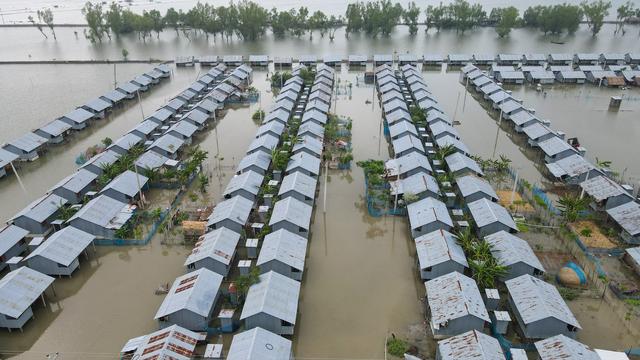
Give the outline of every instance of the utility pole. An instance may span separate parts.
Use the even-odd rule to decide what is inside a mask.
[[[114,89],[117,88],[117,76],[116,63],[114,63],[113,73],[114,79]]]
[[[12,161],[10,163],[12,170],[16,176],[17,179],[19,184],[25,195],[28,195],[27,191]]]
[[[139,104],[142,117],[142,120],[144,120],[144,118],[145,118],[143,109],[141,101],[140,94],[139,89],[137,92],[136,90],[138,101]]]

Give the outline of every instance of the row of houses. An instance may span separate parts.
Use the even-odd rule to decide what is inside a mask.
[[[140,92],[145,92],[165,78],[170,78],[170,68],[164,63],[128,82],[120,85],[114,89],[99,97],[95,98],[39,128],[25,134],[3,145],[0,151],[0,177],[4,177],[14,161],[36,161],[48,146],[62,143],[69,134],[86,129],[93,121],[98,121],[105,118],[114,109],[122,106],[126,100],[132,99]]]
[[[451,54],[444,58],[436,56],[434,57],[429,56],[429,59],[438,59],[440,63],[445,62],[451,65],[463,66],[469,63],[480,66],[493,64],[502,65],[572,65],[576,66],[581,65],[594,65],[598,64],[607,65],[625,65],[638,66],[640,63],[640,53],[629,52],[625,54],[621,53],[578,53],[574,54],[558,53],[545,54],[541,53],[517,54],[512,54],[502,53],[497,55],[475,54]],[[427,55],[424,56],[425,64],[427,59]]]
[[[147,139],[136,135],[132,131],[117,140],[96,160],[90,161],[73,174],[59,182],[42,198],[37,200],[12,218],[9,225],[0,231],[1,267],[9,266],[11,271],[22,271],[33,270],[44,276],[69,276],[80,267],[80,255],[85,254],[96,238],[116,238],[115,233],[129,222],[136,209],[135,203],[143,190],[147,189],[149,178],[132,171],[126,171],[117,176],[98,192],[92,190],[96,188],[95,181],[105,165],[116,161],[134,146],[142,143]],[[213,80],[208,87],[200,87],[198,81],[190,87],[198,91],[197,96],[172,112],[173,108],[168,104],[158,111],[165,110],[172,113],[161,124],[179,123],[191,118],[195,111],[204,112],[207,121],[215,117],[214,113],[216,109],[221,108],[223,104],[209,104],[213,101],[208,97],[203,98],[203,94],[211,93],[215,88]],[[6,320],[7,327],[20,328],[32,317],[31,303],[22,303],[23,314],[16,319],[13,313],[0,313]],[[69,205],[77,207],[77,211],[67,221],[57,220],[61,207]],[[154,163],[158,166],[175,166],[179,162],[164,157]],[[224,69],[219,68],[212,72],[217,81],[224,75]],[[150,150],[138,159],[136,163],[143,159],[149,163],[149,153],[154,153],[158,158],[162,156]],[[157,112],[142,122],[160,120]],[[86,195],[92,198],[83,206],[77,204],[81,203]],[[29,254],[22,257],[27,249]]]
[[[498,310],[499,294],[496,289],[480,289],[472,278],[464,275],[470,273],[467,258],[453,231],[462,231],[471,225],[460,215],[466,212],[473,221],[473,232],[490,245],[492,254],[498,263],[506,267],[508,272],[500,279],[509,295],[509,305],[524,339],[542,339],[560,334],[564,336],[574,337],[580,326],[554,286],[539,279],[544,272],[544,268],[527,242],[516,236],[517,227],[508,211],[497,203],[498,198],[491,185],[482,178],[483,174],[477,163],[469,157],[468,151],[431,94],[418,71],[413,66],[404,66],[401,73],[405,83],[399,86],[411,95],[418,107],[426,113],[427,123],[425,128],[416,129],[417,137],[411,131],[399,136],[420,138],[427,153],[413,150],[411,159],[393,159],[386,166],[392,176],[400,177],[400,164],[421,163],[407,166],[415,173],[404,177],[405,181],[419,174],[423,178],[445,171],[453,175],[453,184],[443,183],[441,191],[436,183],[431,191],[421,194],[418,200],[407,205],[411,233],[415,242],[418,266],[421,278],[425,280],[427,316],[434,338],[448,338],[440,342],[436,356],[440,359],[464,359],[482,355],[491,358],[506,358],[497,340],[483,333],[488,327],[510,322],[511,317],[508,312]],[[435,148],[452,147],[454,152],[441,161],[435,157]],[[411,118],[404,115],[400,117],[409,127]],[[444,137],[451,139],[443,142],[438,140]]]
[[[500,83],[511,84],[522,84],[526,83],[539,84],[552,84],[556,82],[565,83],[574,83],[581,84],[587,82],[600,86],[601,85],[611,87],[640,84],[640,70],[633,70],[630,65],[605,65],[604,67],[600,65],[580,65],[575,68],[570,65],[550,65],[545,67],[544,65],[522,65],[517,68],[512,65],[504,65],[492,64],[488,70],[488,75]]]
[[[550,122],[539,117],[533,110],[525,108],[521,100],[514,97],[473,65],[467,65],[461,69],[461,76],[475,91],[491,104],[492,108],[500,113],[500,121],[505,120],[513,123],[515,132],[525,136],[529,146],[540,149],[543,154],[548,175],[555,180],[570,185],[578,185],[582,187],[584,193],[591,197],[593,201],[592,208],[597,211],[603,211],[620,228],[620,236],[625,242],[633,244],[640,244],[640,203],[633,197],[633,188],[625,184],[619,184],[612,180],[605,170],[598,168],[583,157],[586,151],[582,146],[574,147],[564,140],[565,134],[550,127]]]

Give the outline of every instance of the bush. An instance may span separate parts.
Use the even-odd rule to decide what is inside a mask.
[[[404,341],[400,339],[394,338],[390,338],[387,342],[387,352],[391,355],[398,357],[403,357],[404,353],[406,353],[408,349],[408,344]]]
[[[584,228],[580,231],[580,235],[581,235],[588,238],[589,236],[590,238],[592,234],[592,230],[589,228]]]
[[[562,287],[561,286],[558,290],[562,298],[568,301],[570,301],[574,300],[578,298],[579,294],[578,290]]]

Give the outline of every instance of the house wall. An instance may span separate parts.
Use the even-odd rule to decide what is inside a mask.
[[[194,266],[190,267],[188,266],[189,271],[196,270],[203,268],[207,269],[223,276],[226,277],[229,271],[229,266],[211,258],[205,258],[192,264]]]
[[[485,327],[485,321],[477,317],[471,315],[467,315],[462,317],[448,321],[447,325],[441,327],[438,329],[432,329],[434,336],[442,338],[443,337],[455,336],[474,329],[480,331]]]
[[[485,236],[493,234],[503,230],[509,233],[514,233],[515,231],[509,227],[497,221],[495,222],[487,225],[480,228],[478,228],[478,236],[481,238],[485,237]]]
[[[242,233],[243,227],[244,226],[240,224],[229,219],[225,219],[221,221],[210,226],[209,227],[210,230],[214,230],[216,229],[223,228],[223,227],[234,231],[238,233]]]
[[[448,274],[452,272],[457,272],[464,275],[465,268],[463,265],[451,260],[445,262],[431,267],[431,271],[427,271],[426,269],[420,269],[421,280],[430,280],[438,277],[444,275]]]
[[[413,229],[411,230],[412,236],[414,239],[421,236],[432,232],[438,230],[442,229],[443,230],[448,231],[452,230],[450,226],[444,223],[439,221],[436,221],[429,224],[421,226],[419,229]]]
[[[285,199],[289,197],[290,197],[294,198],[311,206],[315,205],[314,204],[314,199],[310,198],[307,197],[293,190],[283,193],[280,197],[281,199]]]
[[[467,204],[482,199],[486,199],[490,201],[494,201],[494,199],[489,195],[484,193],[484,192],[479,191],[477,192],[472,194],[465,197],[464,196],[464,200]]]
[[[60,187],[53,190],[52,193],[61,197],[65,199],[71,203],[72,204],[76,204],[80,203],[82,199],[80,194],[77,194],[70,190],[65,188]]]
[[[236,196],[242,196],[242,197],[255,202],[255,200],[258,198],[250,192],[244,189],[239,189],[225,196],[226,199],[230,199]]]
[[[534,268],[530,266],[523,262],[518,262],[518,263],[510,265],[507,270],[507,274],[500,279],[503,281],[516,278],[522,275],[528,274],[534,276]]]
[[[161,327],[169,326],[172,324],[176,324],[187,329],[195,331],[203,331],[207,329],[208,325],[211,320],[212,314],[219,295],[219,292],[217,292],[213,305],[209,311],[209,314],[205,317],[202,316],[186,309],[183,309],[167,316],[167,321],[161,322]]]
[[[77,130],[81,130],[87,127],[87,122],[89,121],[86,121],[82,123],[77,123],[72,120],[65,117],[61,117],[60,120],[63,121],[72,126],[72,129]]]
[[[550,163],[552,163],[559,160],[570,156],[576,153],[571,149],[567,149],[567,150],[561,152],[557,154],[552,157],[546,155],[544,156],[545,162]]]
[[[69,266],[61,267],[55,262],[40,256],[35,256],[27,261],[28,265],[31,269],[35,270],[47,275],[63,275],[70,276],[79,266],[79,262],[78,258],[74,259],[74,260]]]
[[[33,312],[31,306],[16,319],[11,318],[0,314],[0,328],[18,329],[22,329],[27,321],[33,317]]]
[[[20,216],[13,220],[13,224],[14,224],[24,229],[29,230],[31,234],[46,234],[51,227],[49,218],[42,223],[36,221],[25,216]]]
[[[0,270],[3,270],[7,266],[6,262],[14,256],[18,256],[25,252],[28,246],[26,241],[23,239],[7,250],[4,254],[0,254]]]
[[[111,188],[104,190],[100,193],[111,198],[119,201],[125,203],[129,203],[132,199],[128,196],[112,188]]]
[[[260,274],[266,273],[270,271],[273,271],[290,278],[301,282],[303,273],[302,271],[296,271],[290,266],[286,264],[276,260],[272,260],[259,266]]]
[[[309,238],[309,233],[308,229],[302,229],[296,225],[290,223],[286,221],[281,221],[271,226],[272,232],[274,232],[280,229],[285,229],[295,234],[297,234],[307,239]]]
[[[621,195],[618,195],[607,199],[605,205],[605,209],[610,209],[627,203],[633,201],[633,197],[630,195],[625,194]]]
[[[320,156],[316,153],[305,147],[301,147],[294,151],[293,152],[294,155],[297,154],[304,152],[317,158],[320,158]]]
[[[288,175],[297,172],[299,172],[309,176],[317,179],[318,175],[306,170],[299,167],[298,167],[291,169],[292,170],[286,172],[285,175]]]
[[[281,323],[281,319],[272,316],[265,313],[260,313],[244,319],[245,325],[245,329],[249,330],[256,327],[260,327],[264,329],[280,335],[293,335],[294,331],[294,326],[283,326]]]
[[[76,218],[71,221],[70,224],[72,226],[96,236],[104,238],[113,239],[115,238],[115,230],[111,229],[108,229],[80,218]]]
[[[576,338],[577,332],[572,332],[567,329],[567,324],[557,319],[550,317],[525,325],[519,312],[515,306],[512,298],[509,295],[509,303],[513,313],[520,328],[525,337],[529,339],[541,339],[550,337],[561,334],[574,339]]]

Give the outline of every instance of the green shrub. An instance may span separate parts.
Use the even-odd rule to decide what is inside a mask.
[[[570,301],[574,300],[578,298],[579,294],[578,290],[573,289],[569,288],[561,287],[558,289],[562,298],[568,301]]]
[[[404,341],[400,339],[394,338],[390,338],[387,342],[387,352],[391,355],[398,357],[403,357],[404,353],[409,349],[408,344]]]
[[[584,228],[580,231],[580,235],[581,235],[588,238],[589,236],[590,238],[592,234],[592,230],[589,228]]]

